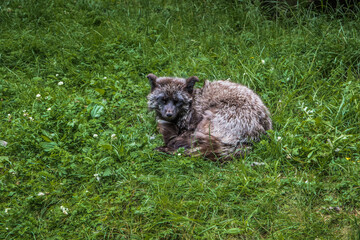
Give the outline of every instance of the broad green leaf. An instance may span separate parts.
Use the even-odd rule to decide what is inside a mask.
[[[91,115],[93,118],[97,118],[101,116],[104,112],[104,107],[100,105],[96,104],[91,111]]]
[[[51,139],[44,135],[41,135],[42,138],[47,142],[51,142]]]
[[[225,233],[230,234],[239,234],[243,232],[243,230],[239,228],[230,228],[232,229],[227,229],[225,232]]]
[[[57,143],[53,142],[43,142],[39,144],[41,145],[40,146],[44,149],[44,151],[48,152],[54,149],[57,145]]]
[[[97,88],[94,90],[100,94],[100,95],[104,95],[105,91],[106,90]]]

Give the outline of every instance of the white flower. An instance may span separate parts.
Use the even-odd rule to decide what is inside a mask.
[[[94,177],[96,177],[97,181],[101,181],[100,180],[99,174],[94,174]]]
[[[8,118],[11,118],[11,114],[8,114]]]
[[[308,180],[306,180],[305,182],[307,185],[308,181]]]
[[[51,107],[50,107],[46,109],[48,110],[46,111],[51,111]]]
[[[93,134],[93,138],[98,138],[98,135],[97,134]]]
[[[30,122],[31,121],[33,121],[35,120],[31,117],[29,117]]]
[[[6,141],[0,140],[0,146],[6,147],[8,143]]]
[[[58,74],[54,75],[57,77],[60,75]]]
[[[181,156],[181,153],[178,153],[178,156]]]
[[[65,206],[60,206],[60,208],[65,215],[69,215],[68,214],[67,210],[68,212],[68,208],[63,207]]]
[[[279,141],[283,138],[282,137],[278,136],[277,139],[277,141]]]
[[[27,115],[28,117],[28,112],[27,114],[26,112],[22,115],[26,117]]]
[[[104,78],[105,79],[107,79],[106,75]]]
[[[117,139],[116,134],[112,134],[111,137],[112,140],[116,140]]]
[[[265,64],[265,60],[262,59],[261,62],[263,64]]]
[[[155,136],[149,136],[151,137],[148,139],[153,140],[155,139]]]
[[[36,195],[40,196],[44,196],[46,194],[42,192],[40,192]]]
[[[64,84],[64,83],[65,82],[61,81],[57,84],[60,86]]]
[[[279,102],[280,103],[283,101],[280,99]]]
[[[38,94],[37,93],[36,98],[40,98],[41,96],[42,95]]]
[[[5,208],[5,212],[7,215],[8,212],[11,208]]]
[[[249,165],[252,167],[265,165],[265,163],[263,162],[253,162]]]

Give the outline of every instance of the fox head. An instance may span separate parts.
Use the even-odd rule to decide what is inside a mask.
[[[147,75],[151,87],[151,91],[148,97],[148,105],[149,109],[154,110],[159,118],[171,122],[175,122],[179,116],[185,114],[190,110],[193,98],[192,95],[194,88],[195,83],[200,80],[197,77],[193,76],[186,79],[182,78],[162,77],[158,77],[153,74]]]

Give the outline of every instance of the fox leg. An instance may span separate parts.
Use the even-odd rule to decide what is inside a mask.
[[[164,146],[155,148],[157,150],[163,152],[172,152],[175,150],[168,144],[171,142],[175,140],[178,135],[178,133],[179,131],[177,126],[173,123],[166,121],[162,120],[158,120],[158,128],[160,133],[162,134],[164,143],[165,144]]]

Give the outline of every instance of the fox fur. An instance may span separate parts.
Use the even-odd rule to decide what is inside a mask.
[[[203,87],[199,89],[194,89],[195,83],[200,80],[194,76],[186,79],[173,77],[158,77],[150,73],[147,77],[151,86],[151,91],[148,97],[148,108],[156,112],[159,131],[163,136],[164,146],[156,149],[164,152],[171,153],[182,147],[185,148],[186,153],[193,156],[197,156],[201,155],[214,160],[221,159],[229,159],[233,156],[241,156],[251,147],[252,143],[259,140],[262,134],[266,134],[267,130],[272,129],[272,122],[270,118],[270,113],[258,95],[248,88],[242,85],[228,81],[217,81],[211,82],[206,80]]]

